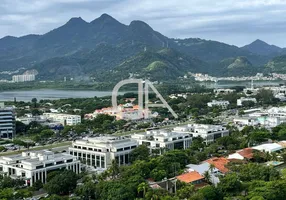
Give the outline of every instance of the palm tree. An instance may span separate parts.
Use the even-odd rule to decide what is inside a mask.
[[[205,179],[208,183],[211,183],[211,176],[209,172],[210,171],[205,171],[203,175]]]
[[[215,168],[215,166],[212,162],[209,167],[209,169],[211,172],[212,174]]]
[[[112,179],[115,179],[119,173],[120,171],[119,166],[116,160],[114,160],[116,159],[112,160],[112,163],[110,169],[109,167],[109,171],[112,177]]]
[[[146,192],[148,188],[148,184],[145,182],[143,182],[139,184],[137,189],[138,193],[143,192],[143,197],[145,197]]]

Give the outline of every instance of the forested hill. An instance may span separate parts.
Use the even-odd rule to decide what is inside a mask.
[[[65,24],[43,35],[29,35],[21,37],[16,37],[8,36],[0,39],[0,71],[7,70],[14,70],[22,67],[30,69],[37,69],[39,73],[38,79],[60,79],[66,76],[76,78],[88,78],[92,77],[96,78],[100,81],[104,80],[109,81],[120,71],[119,76],[133,74],[135,73],[132,68],[136,68],[136,72],[140,76],[144,76],[162,79],[177,78],[188,72],[205,72],[211,74],[223,75],[217,72],[223,72],[228,75],[244,75],[250,72],[263,71],[268,68],[264,66],[276,56],[281,56],[286,51],[282,48],[268,44],[262,41],[257,41],[241,48],[216,41],[205,40],[197,38],[179,39],[169,38],[154,30],[150,26],[144,22],[136,20],[132,21],[129,25],[122,24],[111,16],[104,14],[98,18],[90,22],[85,22],[81,17],[71,19]],[[236,66],[243,67],[243,71],[229,66],[232,59],[238,59],[233,61]],[[177,55],[165,56],[161,54],[167,49]],[[155,74],[162,69],[161,77]],[[246,58],[241,62],[247,65],[241,64],[240,58]]]

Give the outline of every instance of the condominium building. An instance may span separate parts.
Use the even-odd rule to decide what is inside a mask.
[[[10,138],[10,139],[14,137],[15,133],[15,118],[14,109],[11,107],[5,107],[4,103],[0,103],[0,137],[2,138],[6,138],[6,139]]]
[[[70,154],[76,157],[89,166],[93,166],[99,168],[107,169],[111,166],[112,160],[116,160],[116,162],[120,165],[130,164],[130,152],[138,146],[137,141],[129,138],[122,137],[104,136],[100,136],[102,137],[89,138],[82,140],[78,140],[74,141],[69,149]]]
[[[228,105],[230,104],[229,101],[222,101],[212,100],[212,101],[207,103],[207,106],[210,107],[219,107],[224,109],[227,108]]]
[[[61,169],[66,169],[71,170],[77,174],[81,172],[81,166],[80,161],[75,158],[75,157],[68,154],[61,153],[55,154],[53,152],[44,150],[42,151],[26,152],[22,152],[22,154],[13,155],[9,156],[4,156],[0,157],[0,173],[5,174],[13,178],[19,178],[25,180],[25,185],[29,186],[33,186],[36,181],[41,181],[42,183],[46,183],[47,175],[49,172]]]
[[[243,102],[253,102],[255,105],[257,102],[256,98],[244,97],[239,98],[241,99],[237,99],[237,106],[243,106]]]
[[[81,123],[81,116],[79,115],[64,114],[58,113],[43,113],[43,116],[47,119],[53,121],[51,122],[56,122],[60,123],[65,126],[66,125],[70,126],[75,125]]]
[[[27,74],[23,75],[16,75],[12,76],[12,81],[15,82],[23,82],[34,81],[35,79],[35,75],[33,74]]]
[[[187,133],[163,130],[151,130],[143,133],[136,133],[132,135],[131,136],[132,139],[136,140],[139,144],[140,145],[145,145],[151,149],[149,150],[155,150],[155,149],[159,150],[160,155],[164,150],[185,149],[191,146],[192,140],[191,134]]]
[[[214,141],[218,138],[226,136],[230,135],[229,134],[229,130],[228,130],[224,127],[220,125],[201,124],[189,124],[185,126],[175,127],[174,130],[175,132],[182,133],[187,133],[192,134],[193,137],[202,137],[205,141],[207,144]]]

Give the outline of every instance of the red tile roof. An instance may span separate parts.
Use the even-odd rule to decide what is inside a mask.
[[[206,162],[210,163],[208,164],[213,164],[220,172],[225,173],[229,171],[229,170],[224,166],[228,164],[229,160],[223,157],[213,157],[215,158],[211,158],[205,161]]]
[[[245,158],[248,158],[249,159],[253,158],[253,149],[251,148],[247,148],[243,149],[236,152]]]
[[[198,180],[204,179],[205,178],[198,173],[199,172],[193,171],[191,172],[187,172],[189,173],[182,174],[176,177],[179,180],[186,183],[190,183]]]

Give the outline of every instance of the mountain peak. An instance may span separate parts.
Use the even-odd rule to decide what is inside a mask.
[[[105,13],[103,14],[98,18],[97,18],[89,23],[94,24],[101,23],[105,23],[108,22],[106,23],[114,22],[119,23],[118,21],[111,16]]]
[[[129,26],[131,27],[143,29],[148,30],[153,30],[148,24],[142,21],[138,20],[135,20],[131,22]]]
[[[82,24],[82,23],[86,24],[88,22],[84,21],[81,17],[74,17],[70,19],[66,24]]]
[[[253,53],[261,55],[270,55],[279,53],[281,50],[281,48],[277,46],[273,45],[269,45],[269,44],[259,39],[256,39],[256,40],[249,44],[242,47],[242,49],[246,50]]]

